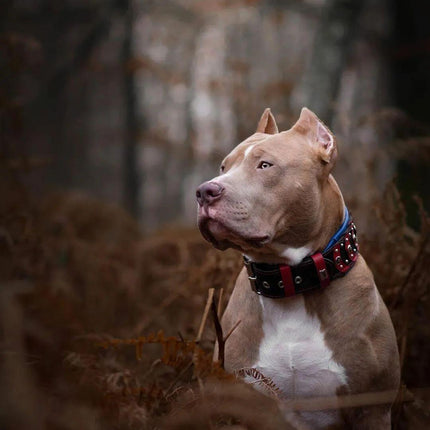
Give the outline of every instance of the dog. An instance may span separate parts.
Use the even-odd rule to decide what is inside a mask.
[[[222,162],[219,176],[200,185],[196,192],[198,204],[198,224],[203,237],[219,249],[235,248],[244,255],[244,268],[240,273],[222,319],[224,334],[237,325],[225,344],[225,369],[230,372],[253,368],[272,381],[286,399],[334,398],[363,393],[391,393],[385,401],[366,406],[329,408],[318,411],[295,411],[294,417],[307,428],[391,429],[391,406],[400,382],[399,357],[395,333],[388,311],[376,287],[373,276],[359,250],[356,228],[347,209],[341,192],[331,173],[338,154],[336,139],[327,126],[309,109],[303,108],[299,118],[290,130],[280,132],[269,108],[265,110],[258,124],[256,132],[238,145]]]

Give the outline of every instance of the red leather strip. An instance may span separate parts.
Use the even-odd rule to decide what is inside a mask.
[[[323,257],[321,253],[317,253],[311,256],[311,257],[317,270],[317,273],[320,281],[321,287],[325,287],[329,285],[330,283],[330,279],[328,271]]]
[[[285,296],[288,297],[295,295],[295,289],[291,271],[291,267],[287,265],[280,265],[280,269],[282,280],[284,287]]]
[[[349,235],[346,236],[345,241],[345,247],[350,260],[354,262],[357,260],[358,256],[358,252],[356,251],[354,251],[354,247],[351,243],[350,235],[351,237],[352,235],[350,232]],[[358,244],[357,244],[355,249],[358,250]]]

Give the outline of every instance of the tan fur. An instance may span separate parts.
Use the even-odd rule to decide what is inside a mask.
[[[231,298],[230,303],[242,303],[243,306],[225,312],[222,321],[223,329],[224,333],[228,333],[234,325],[241,321],[228,340],[228,346],[225,352],[225,361],[229,371],[233,371],[242,368],[251,367],[258,357],[258,347],[262,336],[261,307],[256,294],[249,294],[249,283],[247,274],[244,267],[237,279],[236,285]],[[236,345],[232,349],[230,345]],[[217,356],[217,350],[214,355]]]
[[[275,119],[269,109],[264,112],[255,133],[235,148],[223,162],[222,174],[211,180],[223,186],[223,194],[214,204],[200,208],[199,225],[206,238],[219,248],[233,247],[239,249],[253,260],[259,262],[293,264],[278,249],[283,246],[296,248],[309,247],[309,254],[321,251],[342,222],[344,203],[340,190],[330,173],[337,156],[336,143],[329,130],[324,128],[323,133],[334,145],[318,144],[317,127],[325,127],[311,111],[303,109],[299,120],[292,129],[278,134]],[[338,389],[338,394],[361,393],[398,389],[399,381],[399,362],[395,334],[388,312],[377,290],[371,273],[361,255],[352,270],[344,277],[332,282],[327,288],[303,295],[306,313],[319,319],[324,335],[324,339],[334,358],[346,371],[348,383]],[[225,333],[240,319],[240,324],[226,344],[226,368],[231,371],[250,366],[256,361],[262,336],[262,317],[260,299],[251,289],[245,269],[240,274],[222,322]],[[343,417],[347,428],[390,429],[389,411],[390,405],[376,407],[344,410]],[[257,167],[262,160],[274,165],[264,170]],[[290,298],[277,301],[288,305]]]
[[[256,133],[258,132],[263,133],[270,134],[274,134],[278,133],[278,128],[275,119],[272,114],[270,108],[266,108],[261,117],[259,122],[257,126]]]

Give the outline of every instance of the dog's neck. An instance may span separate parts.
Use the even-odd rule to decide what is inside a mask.
[[[324,187],[322,195],[322,200],[325,204],[322,209],[322,215],[320,218],[320,225],[316,232],[314,245],[312,253],[319,252],[325,249],[330,240],[339,228],[339,227],[347,215],[345,203],[341,192],[335,180],[331,174],[328,179],[328,186]]]
[[[356,229],[347,209],[345,208],[345,218],[336,232],[326,245],[324,250],[317,252],[297,263],[292,265],[280,264],[255,263],[244,257],[244,261],[251,287],[257,294],[271,298],[283,298],[326,287],[335,279],[345,276],[353,267],[358,257],[359,249],[356,234]]]
[[[317,252],[322,252],[326,247],[330,240],[339,228],[346,216],[344,199],[334,178],[330,175],[326,184],[322,191],[322,205],[320,209],[315,223],[311,229],[309,236],[304,243],[292,244],[289,233],[282,236],[268,245],[266,249],[245,252],[244,255],[247,259],[253,262],[272,264],[278,264],[297,265],[305,258]]]

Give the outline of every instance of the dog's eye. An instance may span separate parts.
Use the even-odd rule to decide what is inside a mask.
[[[258,166],[257,168],[260,169],[266,169],[274,165],[270,163],[265,161],[261,161]]]

